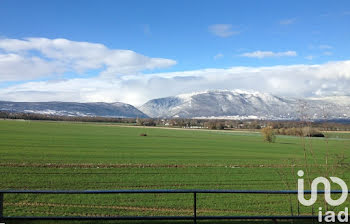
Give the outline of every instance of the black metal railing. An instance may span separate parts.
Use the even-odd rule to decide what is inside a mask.
[[[280,191],[258,190],[0,190],[0,222],[3,222],[13,220],[193,220],[195,224],[199,220],[250,220],[248,219],[261,220],[300,219],[315,219],[318,217],[313,215],[309,216],[299,215],[281,216],[208,216],[197,216],[197,194],[276,194],[280,195],[293,194],[297,194],[299,191],[294,191],[284,190]],[[58,217],[52,216],[4,216],[3,210],[4,210],[4,194],[193,194],[193,216],[99,216],[90,217],[86,216],[62,216]],[[331,193],[337,194],[342,193],[342,191],[332,191]],[[310,194],[312,191],[304,191],[304,194]],[[324,191],[318,191],[319,194],[324,194]],[[298,210],[299,212],[299,205]]]

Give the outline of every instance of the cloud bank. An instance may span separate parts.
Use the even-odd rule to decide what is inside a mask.
[[[141,71],[167,67],[177,64],[174,60],[159,58],[151,58],[129,50],[110,49],[101,44],[85,42],[78,42],[65,39],[29,38],[21,40],[19,39],[0,39],[0,82],[7,81],[11,81],[28,80],[51,76],[60,75],[69,72],[82,75],[86,72],[92,70],[98,70],[101,76],[111,76],[137,73]]]
[[[6,87],[0,88],[0,100],[13,101],[60,101],[83,102],[123,102],[138,106],[150,99],[197,91],[221,89],[240,89],[260,91],[286,96],[308,97],[338,95],[350,95],[350,61],[336,61],[323,64],[307,65],[302,64],[285,66],[253,67],[234,67],[221,69],[213,68],[164,73],[143,74],[141,71],[172,66],[177,63],[170,59],[148,57],[129,50],[110,49],[101,44],[85,42],[77,42],[63,39],[28,38],[23,40],[15,39],[0,39],[0,82],[13,81],[21,81],[23,84],[13,84]],[[271,57],[296,56],[297,52],[291,51],[282,52],[260,51],[245,53],[241,56],[258,58]],[[230,26],[217,26],[222,28],[222,36],[232,35]],[[66,73],[73,74],[72,78],[64,78]]]
[[[224,69],[204,69],[178,72],[162,73],[158,73],[143,75],[130,75],[107,77],[109,76],[101,76],[90,78],[77,78],[65,80],[47,81],[29,82],[0,89],[0,100],[19,101],[54,101],[99,102],[99,101],[110,102],[120,101],[138,106],[150,99],[169,96],[184,93],[214,89],[241,89],[252,90],[271,93],[284,96],[307,97],[338,95],[350,95],[350,60],[348,61],[338,61],[315,65],[303,65],[305,64],[282,66],[256,67],[235,67]]]

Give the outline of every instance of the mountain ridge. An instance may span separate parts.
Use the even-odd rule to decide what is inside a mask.
[[[339,119],[350,120],[350,96],[341,96],[301,99],[277,96],[269,93],[261,93],[256,91],[236,90],[206,90],[208,91],[195,92],[160,98],[150,100],[138,108],[126,103],[116,102],[112,103],[98,102],[90,103],[68,102],[53,101],[49,102],[22,102],[0,101],[0,111],[35,113],[66,116],[99,116],[103,117],[138,118],[190,118],[213,119],[260,119],[283,120],[293,120],[300,119],[300,116],[305,116],[312,120],[325,119]]]
[[[300,110],[303,104],[307,105],[307,108],[304,108],[310,119],[320,119],[324,118],[337,119],[350,119],[350,114],[347,112],[350,108],[350,103],[341,103],[332,102],[332,98],[306,99],[290,98],[277,96],[267,93],[262,93],[254,91],[236,90],[206,90],[208,91],[197,92],[162,98],[154,99],[147,102],[138,108],[150,117],[162,117],[169,118],[173,117],[192,118],[223,118],[242,119],[246,118],[267,119],[298,119],[300,115]],[[341,96],[345,99],[350,102],[350,97],[346,96]],[[333,109],[329,111],[322,111],[328,107]]]
[[[0,111],[21,112],[34,113],[54,115],[67,116],[93,116],[110,117],[131,118],[138,117],[143,118],[147,118],[148,116],[133,106],[132,105],[119,102],[109,103],[100,102],[92,103],[66,102],[55,101],[47,102],[22,102],[0,101]]]

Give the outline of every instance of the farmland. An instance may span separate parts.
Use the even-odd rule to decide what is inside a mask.
[[[263,142],[260,133],[254,132],[187,130],[157,128],[129,127],[92,123],[21,121],[1,120],[0,127],[0,189],[68,189],[72,190],[143,189],[226,189],[267,190],[296,190],[297,177],[296,172],[300,169],[305,169],[304,143],[305,143],[307,163],[312,176],[327,175],[335,175],[342,178],[349,184],[350,178],[348,165],[350,161],[350,133],[329,134],[329,138],[302,138],[287,136],[278,136],[275,144]],[[153,195],[7,195],[5,199],[5,215],[83,216],[134,215],[192,215],[192,195]],[[291,205],[295,214],[297,205],[296,196],[260,195],[198,195],[198,215],[290,215]],[[302,214],[311,214],[311,208],[301,207]],[[328,166],[325,165],[325,158],[328,153]],[[148,136],[139,136],[144,132]]]

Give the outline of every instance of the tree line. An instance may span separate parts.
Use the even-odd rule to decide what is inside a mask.
[[[251,120],[235,120],[213,119],[196,119],[174,118],[122,118],[108,117],[86,116],[63,116],[46,114],[28,113],[5,111],[0,111],[0,118],[5,119],[41,120],[60,121],[92,122],[126,123],[141,126],[164,126],[169,127],[192,128],[200,128],[216,130],[229,130],[234,129],[255,130],[259,130],[270,126],[276,134],[285,135],[291,135],[302,136],[308,131],[313,135],[319,132],[330,131],[350,131],[350,123],[317,121],[308,122],[295,120],[291,121]],[[305,126],[310,129],[306,131]]]

